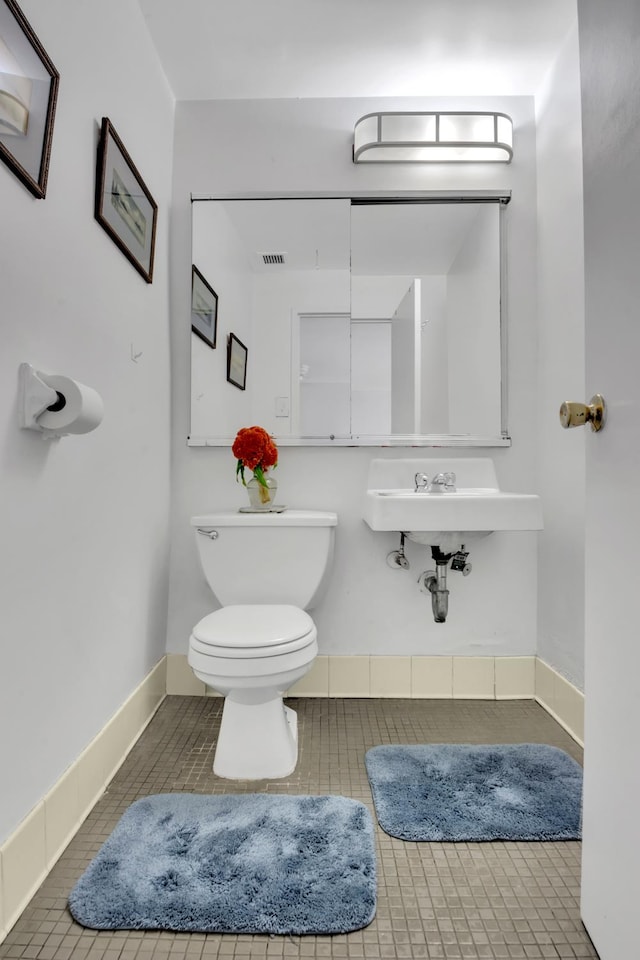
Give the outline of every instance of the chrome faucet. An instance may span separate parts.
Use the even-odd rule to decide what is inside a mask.
[[[432,492],[456,492],[456,475],[452,472],[447,472],[445,473],[439,473],[433,477],[429,486],[429,490]]]
[[[417,472],[414,477],[415,483],[415,488],[414,492],[427,492],[429,484],[429,479],[427,475],[421,472]]]
[[[414,492],[432,492],[436,493],[449,492],[456,492],[456,474],[452,472],[438,473],[430,480],[426,474],[418,471],[414,476],[415,484]]]

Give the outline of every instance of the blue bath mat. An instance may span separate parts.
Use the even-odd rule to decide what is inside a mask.
[[[480,745],[435,744],[410,746],[399,745],[377,746],[366,752],[366,765],[378,820],[385,832],[400,839],[418,841],[563,840],[579,839],[581,835],[582,768],[563,750],[540,744]]]
[[[175,931],[286,934],[335,934],[365,927],[374,917],[376,901],[376,877],[372,819],[366,807],[358,801],[337,796],[233,795],[207,796],[187,794],[159,794],[136,801],[128,809],[70,894],[69,905],[73,917],[82,925],[96,929],[159,929]]]

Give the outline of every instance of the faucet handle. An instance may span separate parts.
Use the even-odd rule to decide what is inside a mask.
[[[429,482],[429,478],[425,473],[421,472],[416,472],[414,479],[415,485],[414,492],[424,491],[428,488]]]

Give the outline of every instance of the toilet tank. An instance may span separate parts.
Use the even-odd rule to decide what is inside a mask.
[[[192,517],[191,524],[194,529],[202,570],[220,605],[262,603],[292,604],[307,610],[313,608],[326,588],[332,565],[337,514],[331,512],[288,509],[281,513],[240,513],[231,509]]]

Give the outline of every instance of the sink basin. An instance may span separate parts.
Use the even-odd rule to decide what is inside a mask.
[[[437,459],[372,460],[363,513],[365,522],[375,531],[401,531],[418,542],[451,549],[494,531],[536,530],[543,529],[540,497],[533,494],[503,492],[499,489],[493,463],[489,458],[461,458],[447,460]],[[415,492],[413,486],[397,484],[400,477],[412,484],[415,473],[422,472],[429,476],[454,471],[457,477],[456,492]]]

